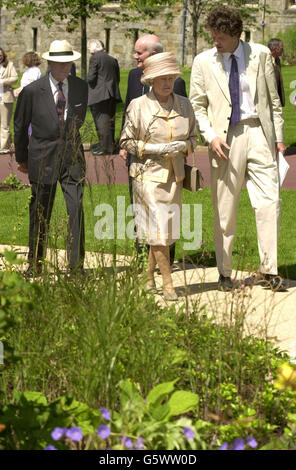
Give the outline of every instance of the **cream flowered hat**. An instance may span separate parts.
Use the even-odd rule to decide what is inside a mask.
[[[143,73],[140,81],[144,84],[150,84],[150,81],[155,78],[161,76],[170,75],[174,75],[176,79],[177,77],[181,76],[181,72],[176,60],[175,54],[171,52],[164,52],[155,54],[145,59],[143,66]]]

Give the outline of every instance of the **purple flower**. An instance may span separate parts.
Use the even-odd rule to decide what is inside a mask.
[[[122,437],[121,441],[122,441],[123,446],[127,448],[128,449],[129,449],[133,448],[133,444],[130,438],[126,437]]]
[[[246,439],[246,443],[252,448],[256,448],[258,445],[258,444],[254,437],[250,436],[249,435]]]
[[[141,450],[143,449],[144,438],[140,437],[139,437],[136,442],[135,445],[136,449]]]
[[[110,411],[102,407],[100,410],[101,412],[102,417],[107,420],[110,420],[111,418],[111,416]]]
[[[98,428],[97,434],[103,439],[107,439],[109,436],[111,432],[108,426],[106,425],[100,425]]]
[[[245,444],[244,445],[244,440],[242,438],[238,438],[233,441],[232,449],[230,450],[244,450]]]
[[[66,430],[66,437],[74,441],[78,442],[82,439],[83,435],[81,429],[78,427],[77,427],[74,426],[69,429]]]
[[[220,450],[227,450],[229,445],[227,442],[225,442],[217,449]]]
[[[183,434],[186,439],[193,439],[195,436],[194,432],[191,428],[185,427],[183,429]]]
[[[45,450],[58,450],[52,445],[48,445],[48,446],[43,449]]]
[[[65,434],[66,430],[65,428],[56,427],[52,432],[51,435],[52,439],[56,441],[60,439]]]

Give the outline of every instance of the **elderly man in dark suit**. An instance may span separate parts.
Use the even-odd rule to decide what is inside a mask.
[[[278,92],[280,99],[282,107],[286,106],[285,105],[285,97],[283,81],[281,70],[281,64],[280,57],[282,56],[283,52],[283,43],[280,39],[276,38],[271,38],[268,43],[268,46],[271,52],[271,54],[273,58],[273,62],[276,79]]]
[[[141,83],[141,78],[143,71],[143,64],[145,59],[152,55],[163,52],[163,47],[158,36],[151,34],[145,34],[136,41],[134,48],[135,52],[134,57],[137,62],[137,67],[130,70],[128,78],[128,84],[122,123],[122,129],[125,121],[125,113],[128,106],[132,100],[139,97],[148,92],[150,87]],[[185,82],[180,76],[175,80],[173,92],[179,95],[187,97]],[[119,155],[127,162],[128,171],[129,173],[130,157],[124,149],[120,149]],[[170,261],[173,265],[175,252],[175,244],[170,245]],[[129,185],[131,200],[133,202],[132,189],[132,179],[129,175]],[[142,248],[136,240],[136,248],[139,255],[142,256]]]
[[[84,185],[85,167],[85,159],[79,130],[84,121],[87,109],[88,87],[86,82],[76,77],[69,75],[72,63],[80,57],[80,53],[73,50],[69,42],[56,40],[51,43],[49,52],[45,53],[42,57],[48,60],[49,74],[24,88],[18,98],[14,119],[14,139],[16,160],[19,164],[19,170],[28,173],[32,194],[30,204],[29,251],[27,277],[42,273],[42,261],[45,255],[50,219],[56,191],[57,181],[59,181],[63,192],[69,217],[67,247],[68,261],[71,272],[83,272],[84,253],[84,219],[82,202]],[[32,128],[32,136],[28,138],[28,128],[31,122]]]
[[[89,70],[87,79],[89,86],[89,98],[88,103],[90,107],[95,124],[99,140],[99,144],[91,148],[93,155],[99,155],[112,154],[114,149],[115,117],[117,103],[122,101],[119,88],[120,76],[118,61],[105,52],[103,42],[93,39],[88,42],[88,48],[91,54],[89,65]]]

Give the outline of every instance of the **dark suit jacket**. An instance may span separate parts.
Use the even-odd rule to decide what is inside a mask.
[[[149,86],[142,84],[140,80],[143,72],[143,68],[138,67],[137,68],[131,69],[128,76],[128,81],[126,98],[125,103],[124,112],[122,122],[122,126],[123,128],[125,117],[125,113],[128,106],[132,100],[141,96],[149,91]],[[175,80],[174,87],[174,93],[183,96],[187,97],[186,90],[185,82],[180,76]]]
[[[103,51],[98,51],[90,57],[88,77],[86,78],[89,85],[89,97],[88,104],[91,105],[113,98],[118,102],[122,101],[119,88],[120,74],[119,66],[117,60]]]
[[[274,67],[277,85],[278,92],[282,106],[283,108],[285,105],[285,97],[283,81],[281,70],[281,63],[279,58],[277,57],[275,60]]]
[[[18,98],[14,118],[14,138],[16,162],[28,162],[29,178],[30,182],[49,184],[54,184],[59,177],[62,166],[66,166],[74,179],[78,181],[85,175],[85,159],[79,130],[83,123],[85,118],[87,107],[88,88],[87,83],[79,78],[68,76],[68,111],[63,134],[61,136],[57,112],[48,76],[45,76],[29,85],[24,87]],[[30,122],[32,126],[32,136],[28,138],[28,129]]]

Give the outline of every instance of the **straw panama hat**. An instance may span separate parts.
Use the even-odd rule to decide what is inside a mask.
[[[176,60],[175,54],[172,52],[164,52],[155,54],[145,59],[143,66],[143,73],[140,81],[144,84],[150,84],[151,80],[157,77],[168,75],[174,75],[176,79],[177,77],[181,76],[181,72]]]
[[[71,62],[77,60],[82,56],[79,52],[73,50],[69,42],[65,40],[54,40],[50,45],[49,51],[43,54],[41,58],[54,62]]]

